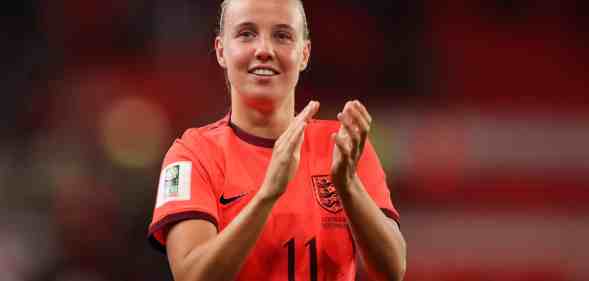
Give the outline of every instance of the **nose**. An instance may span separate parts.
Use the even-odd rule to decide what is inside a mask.
[[[264,36],[260,36],[256,49],[255,55],[258,60],[263,61],[268,61],[273,60],[274,56],[274,52],[273,47],[271,41]]]

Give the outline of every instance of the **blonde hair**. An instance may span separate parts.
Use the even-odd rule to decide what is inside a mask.
[[[300,13],[303,19],[303,39],[308,40],[310,39],[310,31],[303,5],[302,0],[296,0],[297,3],[299,8]],[[224,23],[225,13],[227,8],[232,0],[223,0],[223,1],[220,6],[219,24],[218,29],[218,35],[219,35],[223,34],[224,30]]]

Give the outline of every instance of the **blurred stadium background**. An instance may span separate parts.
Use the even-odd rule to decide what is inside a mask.
[[[305,2],[312,31],[313,49],[310,70],[304,74],[297,95],[298,105],[311,98],[322,101],[321,118],[332,119],[347,99],[358,98],[367,104],[375,119],[372,137],[388,175],[394,201],[402,215],[401,227],[409,246],[407,281],[442,281],[491,280],[514,281],[589,281],[589,151],[588,6],[584,1],[427,1],[396,1],[324,0]],[[60,0],[54,1],[28,0],[3,3],[0,38],[2,95],[0,110],[0,281],[57,280],[61,281],[172,280],[165,258],[149,248],[144,238],[153,207],[160,162],[171,141],[189,127],[199,126],[221,117],[229,108],[222,73],[216,64],[212,48],[218,1],[164,0]]]

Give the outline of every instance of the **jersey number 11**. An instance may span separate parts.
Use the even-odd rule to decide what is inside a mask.
[[[309,249],[310,265],[310,281],[317,281],[317,255],[316,240],[314,237],[304,245]],[[283,246],[288,248],[288,281],[295,281],[295,240],[296,239],[292,238],[286,242]]]

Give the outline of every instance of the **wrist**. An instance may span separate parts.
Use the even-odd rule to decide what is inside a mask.
[[[278,191],[277,191],[275,187],[270,187],[267,183],[263,183],[259,191],[256,195],[256,196],[261,202],[274,204],[281,197],[284,192]]]
[[[355,173],[353,175],[345,176],[338,180],[334,178],[334,184],[340,196],[349,196],[356,189],[359,179]]]

